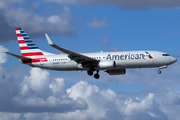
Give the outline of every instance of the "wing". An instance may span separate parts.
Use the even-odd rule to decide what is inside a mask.
[[[91,67],[97,65],[98,62],[99,64],[99,60],[94,59],[84,55],[74,52],[58,46],[59,45],[54,44],[47,34],[45,34],[45,35],[50,46],[51,46],[69,55],[67,56],[72,60],[77,61],[75,62],[80,63],[85,67]]]

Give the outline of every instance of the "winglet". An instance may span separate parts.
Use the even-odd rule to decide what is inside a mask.
[[[54,45],[54,44],[47,34],[45,33],[46,38],[49,44],[50,45]]]

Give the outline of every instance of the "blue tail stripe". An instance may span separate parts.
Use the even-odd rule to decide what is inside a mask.
[[[26,43],[34,42],[30,40],[25,40]]]
[[[26,44],[29,46],[37,46],[34,44]]]
[[[24,31],[20,31],[22,33],[26,33]]]
[[[25,39],[31,39],[28,37],[22,37]]]
[[[27,47],[30,49],[40,49],[37,47]]]
[[[20,27],[17,28],[20,30],[22,30],[22,28]]]
[[[28,37],[30,37],[26,34],[21,34],[24,38],[25,36]]]

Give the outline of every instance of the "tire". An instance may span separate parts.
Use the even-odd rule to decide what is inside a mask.
[[[158,73],[161,74],[161,70],[158,70]]]
[[[91,70],[87,71],[87,74],[90,76],[94,75],[93,74],[93,72],[94,71]]]
[[[99,74],[95,74],[94,77],[94,78],[99,79],[100,78]]]

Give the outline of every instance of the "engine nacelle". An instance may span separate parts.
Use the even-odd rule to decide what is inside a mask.
[[[101,70],[107,69],[105,70],[109,69],[113,69],[117,66],[116,65],[115,61],[112,61],[109,60],[105,61],[100,61],[98,65],[98,69],[103,69]]]
[[[107,70],[106,72],[110,75],[122,75],[126,73],[126,69],[116,69],[114,70]]]

